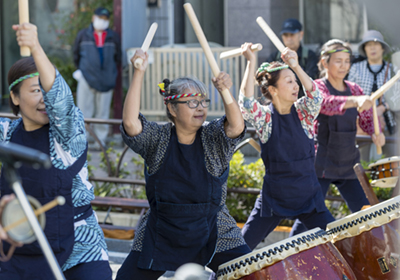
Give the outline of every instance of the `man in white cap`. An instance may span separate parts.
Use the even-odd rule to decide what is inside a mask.
[[[381,33],[375,30],[368,30],[363,36],[362,40],[359,45],[358,51],[360,55],[366,57],[366,59],[353,64],[350,69],[349,73],[348,80],[357,83],[363,90],[364,94],[369,95],[374,92],[390,79],[393,75],[394,71],[392,65],[383,59],[383,55],[390,52],[390,46],[385,42]],[[385,134],[390,135],[395,132],[396,122],[392,112],[388,110],[387,104],[385,101],[386,93],[384,97],[377,101],[377,111],[381,126],[385,127]],[[366,160],[379,159],[380,155],[375,154],[376,149],[374,145],[372,145],[369,155],[369,159],[362,151],[362,158]],[[383,152],[384,152],[385,156],[393,156],[395,152],[392,145],[385,145]]]
[[[318,78],[318,73],[319,73],[317,64],[318,62],[318,58],[316,54],[311,50],[301,44],[304,35],[304,31],[302,29],[302,24],[296,19],[290,18],[285,20],[282,26],[282,29],[280,33],[284,45],[292,50],[297,52],[298,58],[299,63],[302,68],[310,77],[314,79]],[[267,62],[276,61],[282,62],[281,55],[280,51],[276,51],[268,57]],[[305,96],[301,85],[300,88],[298,98]]]

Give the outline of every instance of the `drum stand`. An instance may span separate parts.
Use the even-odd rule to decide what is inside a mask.
[[[380,203],[380,202],[373,190],[362,166],[359,162],[353,168],[360,183],[368,200],[370,204],[370,205],[374,205]]]
[[[18,168],[19,162],[8,162],[3,161],[4,168],[2,172],[5,172],[5,177],[9,183],[18,199],[23,210],[36,236],[41,248],[54,275],[56,280],[65,280],[65,278],[58,263],[52,250],[51,249],[47,239],[44,234],[42,229],[37,219],[27,198],[16,170]]]

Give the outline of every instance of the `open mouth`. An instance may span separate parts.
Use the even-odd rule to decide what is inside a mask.
[[[47,113],[45,109],[45,108],[41,109],[37,109],[40,113],[48,115],[47,114]]]

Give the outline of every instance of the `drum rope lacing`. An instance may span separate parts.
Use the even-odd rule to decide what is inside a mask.
[[[297,246],[317,239],[327,235],[328,234],[324,230],[320,230],[316,232],[309,235],[303,236],[281,245],[268,250],[246,259],[235,263],[222,269],[218,270],[217,277],[223,276],[229,273],[233,272],[237,269],[240,269],[241,266],[244,267],[247,265],[251,265],[253,262],[257,262],[264,259],[264,257],[270,257],[279,253],[285,250],[289,250]]]
[[[391,169],[387,169],[383,168],[380,170],[375,169],[371,171],[371,175],[372,179],[380,179],[379,176],[380,173],[383,173],[383,178],[387,178],[392,177],[394,176],[392,174],[394,170],[400,170],[400,167],[391,168],[393,167],[389,168]],[[388,170],[391,174],[391,176],[386,177],[386,173]]]
[[[400,203],[398,202],[396,203],[375,211],[373,213],[367,214],[356,219],[331,229],[326,232],[329,234],[333,234],[357,225],[358,223],[362,224],[362,223],[382,215],[400,208]]]

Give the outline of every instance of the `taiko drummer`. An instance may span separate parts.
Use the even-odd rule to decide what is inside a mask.
[[[8,78],[10,94],[10,106],[15,115],[21,114],[21,118],[15,120],[0,118],[0,141],[14,143],[38,150],[50,156],[52,163],[52,168],[36,170],[28,166],[22,166],[19,170],[25,192],[44,204],[61,194],[66,200],[65,205],[53,209],[46,213],[46,226],[44,232],[64,274],[67,279],[102,279],[107,280],[112,278],[112,272],[108,262],[108,255],[103,233],[92,210],[90,202],[94,198],[93,187],[88,180],[87,160],[87,145],[83,115],[75,105],[71,91],[64,79],[51,63],[39,43],[36,26],[28,23],[13,25],[19,45],[29,47],[33,56],[21,59],[9,69]],[[17,248],[9,261],[0,263],[0,279],[50,279],[55,278],[37,241]],[[0,186],[2,197],[13,192],[1,171]],[[6,254],[10,246],[4,241],[4,250]]]
[[[255,71],[255,56],[250,49],[251,44],[242,45],[244,55],[248,62],[244,79],[241,88],[239,103],[244,119],[250,122],[255,128],[261,142],[261,156],[264,162],[266,170],[261,196],[256,200],[255,206],[242,231],[244,237],[248,245],[252,249],[276,227],[282,219],[288,218],[292,219],[298,218],[310,228],[318,227],[325,229],[326,225],[335,219],[325,206],[324,199],[314,168],[314,160],[315,156],[313,123],[319,112],[322,101],[322,97],[316,85],[301,68],[297,62],[298,58],[296,52],[286,48],[282,55],[283,61],[288,62],[290,58],[296,61],[295,66],[291,66],[305,88],[306,95],[298,100],[299,87],[296,81],[294,73],[288,69],[288,65],[279,62],[263,63],[256,73],[256,79],[263,95],[273,102],[263,107],[254,97],[254,79],[252,75]]]
[[[315,123],[317,146],[315,168],[324,197],[328,191],[331,184],[335,184],[352,212],[358,211],[369,202],[353,169],[353,165],[360,162],[360,154],[356,145],[357,117],[359,121],[360,128],[371,136],[373,143],[382,146],[386,143],[383,132],[376,136],[374,132],[372,109],[373,102],[370,96],[364,95],[363,91],[358,84],[344,80],[350,68],[351,47],[346,43],[336,38],[325,43],[321,50],[321,57],[318,65],[320,69],[322,78],[315,81],[323,96],[323,100],[320,113]],[[294,227],[296,233],[301,231],[297,221]]]
[[[140,112],[140,94],[141,86],[148,63],[148,55],[139,49],[132,59],[132,64],[138,58],[143,58],[143,64],[135,70],[124,106],[121,129],[122,137],[128,146],[143,157],[145,161],[146,193],[151,208],[143,219],[135,236],[132,249],[117,275],[117,279],[157,279],[167,270],[175,270],[180,266],[188,262],[197,263],[217,271],[219,265],[234,258],[250,252],[235,221],[230,215],[225,204],[229,163],[236,146],[243,138],[246,130],[244,121],[236,100],[225,107],[226,116],[205,123],[210,102],[204,84],[194,78],[183,77],[170,81],[166,79],[159,85],[166,107],[166,112],[171,123],[161,125],[147,120]],[[228,75],[222,72],[213,82],[219,93],[233,85]]]

